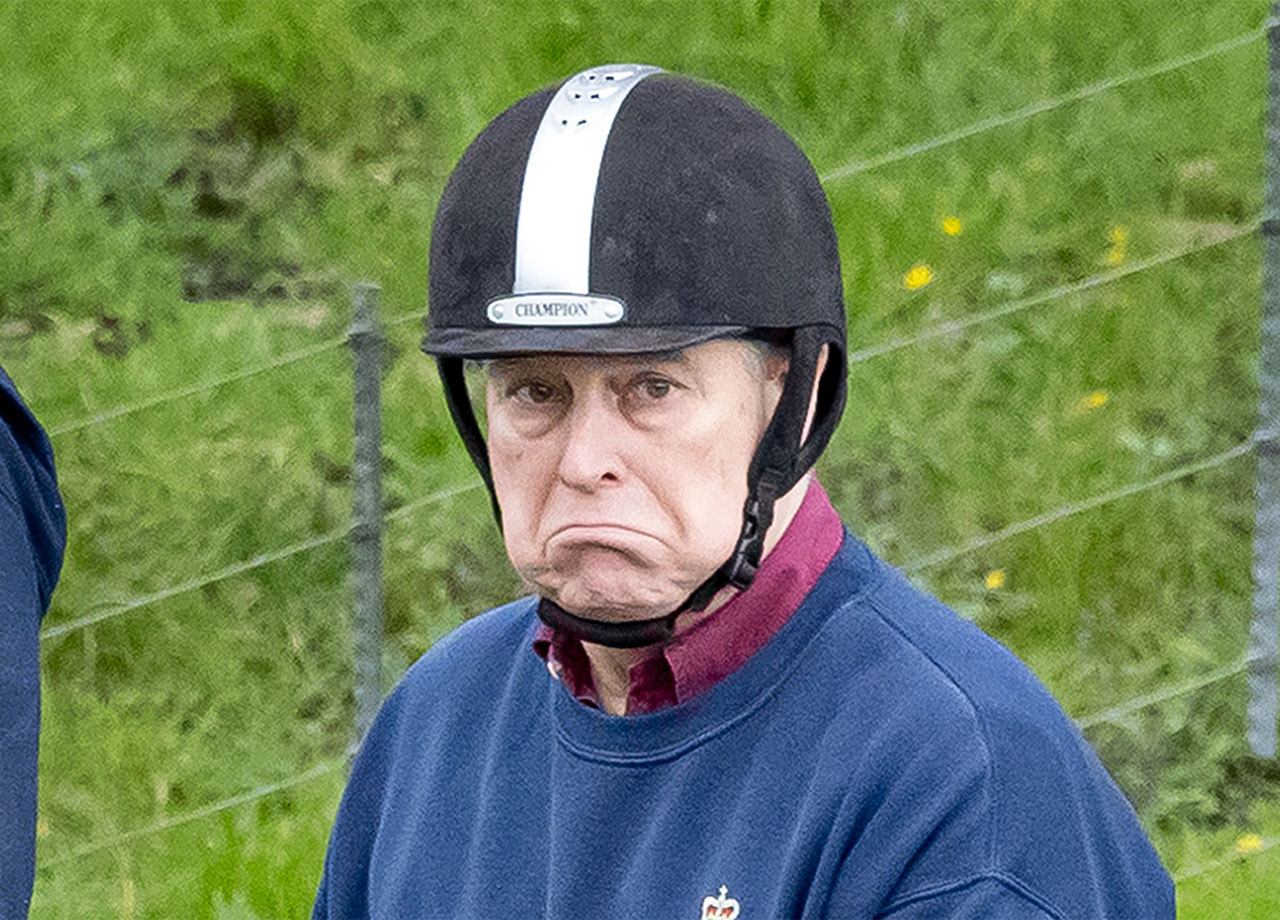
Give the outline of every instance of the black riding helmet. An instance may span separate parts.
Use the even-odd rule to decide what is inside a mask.
[[[490,493],[498,526],[502,526],[484,438],[466,391],[463,359],[544,352],[633,354],[677,349],[723,337],[755,337],[790,345],[790,366],[777,409],[750,462],[742,528],[733,555],[677,609],[662,618],[613,624],[576,616],[544,598],[537,611],[544,622],[591,642],[614,647],[638,647],[670,638],[679,613],[702,609],[724,586],[749,587],[759,566],[775,500],[795,485],[821,454],[838,422],[845,402],[845,315],[837,244],[826,198],[811,164],[785,132],[727,90],[648,66],[617,64],[592,68],[514,104],[490,123],[467,149],[448,181],[436,214],[430,249],[428,330],[422,350],[435,356],[452,418]],[[831,346],[810,436],[800,444],[816,367],[823,345]]]

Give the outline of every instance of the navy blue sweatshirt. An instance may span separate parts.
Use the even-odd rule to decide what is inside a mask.
[[[911,584],[850,534],[791,619],[746,664],[698,696],[655,713],[621,718],[580,704],[532,652],[536,602],[526,598],[473,619],[436,645],[412,667],[385,703],[356,760],[332,833],[313,917],[719,917],[1168,918],[1174,917],[1174,887],[1129,806],[1076,728],[1037,679],[1006,649]]]
[[[57,489],[51,445],[42,429],[22,401],[12,380],[0,367],[0,917],[14,918],[27,916],[34,877],[37,751],[39,723],[39,626],[60,573],[66,536],[65,514]]]

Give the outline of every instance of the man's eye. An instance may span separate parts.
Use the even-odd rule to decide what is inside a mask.
[[[511,392],[514,397],[526,403],[541,405],[551,402],[556,398],[556,391],[554,387],[545,383],[533,381],[524,383],[514,388]]]
[[[680,386],[668,378],[657,376],[641,376],[632,381],[630,385],[634,397],[642,401],[655,401],[662,400],[671,395],[673,390]]]
[[[661,379],[647,379],[640,382],[640,385],[643,392],[647,397],[654,399],[660,399],[666,396],[670,391],[672,386],[670,381]]]

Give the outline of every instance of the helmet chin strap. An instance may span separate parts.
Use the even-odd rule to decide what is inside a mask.
[[[833,433],[845,403],[845,362],[842,339],[835,330],[812,326],[794,329],[790,365],[777,408],[757,447],[748,470],[748,496],[744,506],[739,537],[732,555],[671,613],[641,621],[611,622],[577,616],[544,596],[536,609],[540,619],[553,629],[562,630],[584,641],[612,648],[636,648],[669,641],[674,636],[677,618],[684,613],[704,610],[716,594],[729,585],[743,591],[752,585],[761,563],[765,538],[772,523],[775,501],[793,487],[816,460]],[[502,526],[486,445],[466,393],[461,359],[437,358],[448,407],[465,444],[490,493],[496,520]],[[819,384],[817,410],[809,437],[801,443],[822,345],[832,346],[827,368]]]

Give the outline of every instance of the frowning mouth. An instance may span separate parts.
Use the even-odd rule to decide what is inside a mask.
[[[632,548],[643,542],[662,544],[659,538],[645,531],[621,524],[600,522],[576,523],[560,526],[547,539],[548,544],[554,543],[562,545],[588,544],[625,549]]]

